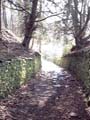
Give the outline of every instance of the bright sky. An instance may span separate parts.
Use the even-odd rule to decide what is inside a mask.
[[[64,5],[64,1],[60,0],[54,0],[57,5],[53,4],[51,3],[53,2],[49,2],[46,0],[44,1],[43,10],[45,11],[49,11],[49,10],[53,13],[61,13],[61,9],[62,9]],[[50,23],[54,21],[61,19],[55,16],[53,17],[51,17],[46,20],[46,22]],[[47,16],[51,15],[51,14],[47,12],[46,15]]]
[[[47,0],[44,0],[43,9],[45,11],[49,11],[49,10],[53,13],[60,13],[62,11],[60,9],[63,7],[64,3],[64,1],[62,0],[54,0],[54,1],[57,5],[56,7],[54,3],[53,5],[52,2],[48,2]],[[47,23],[51,23],[51,22],[61,19],[55,16],[53,17],[51,17],[46,20]],[[11,13],[9,9],[7,7],[7,15],[9,19],[11,14]],[[46,16],[52,15],[48,12],[46,12]],[[9,3],[8,6],[9,8]]]

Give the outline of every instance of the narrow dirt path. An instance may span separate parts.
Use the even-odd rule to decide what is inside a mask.
[[[78,81],[70,74],[63,69],[62,69],[48,62],[44,61],[42,69],[43,70],[34,77],[36,78],[32,78],[26,85],[24,85],[13,94],[13,95],[7,97],[9,98],[0,101],[0,120],[90,120],[90,118],[87,114],[85,110],[85,105],[83,99],[82,89]],[[50,65],[50,64],[51,64],[51,68]]]

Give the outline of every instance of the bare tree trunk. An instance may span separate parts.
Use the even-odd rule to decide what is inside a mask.
[[[26,25],[25,36],[23,41],[22,44],[28,51],[29,48],[29,44],[32,37],[33,32],[35,29],[35,24],[36,14],[37,10],[38,0],[33,0],[32,2],[32,6],[31,13],[29,17],[29,21]]]
[[[12,4],[10,2],[11,14],[11,19],[10,17],[11,21],[10,19],[11,22],[10,27],[11,25],[11,30],[14,31],[13,19],[13,13],[12,8]]]
[[[31,10],[31,5],[29,0],[24,0],[24,6],[25,10],[29,11]],[[25,11],[25,12],[24,18],[25,16],[24,20],[25,28],[26,30],[26,27],[28,19],[29,16],[27,12]],[[30,4],[30,5],[29,6],[29,4]]]
[[[85,6],[86,8],[86,4],[82,2],[83,12],[82,14],[82,9],[79,13],[78,8],[78,3],[79,5],[78,0],[73,0],[74,4],[74,7],[73,7],[71,12],[72,18],[74,29],[74,36],[77,49],[78,48],[82,48],[84,43],[83,37],[84,38],[85,37],[85,33],[88,23],[90,19],[90,11],[88,7],[88,13],[86,18],[84,14],[86,13]],[[78,17],[80,14],[80,18]]]
[[[30,49],[32,49],[34,45],[34,39],[33,37],[31,44]]]
[[[2,4],[3,12],[3,19],[5,28],[7,28],[8,27],[6,14],[5,2],[4,0]]]
[[[1,31],[1,0],[0,1],[0,42],[2,40]]]
[[[39,13],[39,18],[41,18],[42,14],[41,16],[42,6],[42,0],[40,0],[40,5],[39,9],[40,15]],[[41,34],[39,37],[39,51],[41,54],[41,45],[42,47],[41,42]],[[41,27],[40,29],[40,34],[41,32]],[[40,24],[41,24],[41,23],[40,22]]]

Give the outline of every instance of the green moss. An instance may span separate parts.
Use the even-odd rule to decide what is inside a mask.
[[[34,65],[35,65],[34,68],[35,73],[39,72],[37,71],[40,70],[41,66],[41,56],[35,56]]]
[[[64,67],[70,70],[74,73],[75,73],[78,79],[82,80],[88,91],[88,88],[90,91],[90,50],[88,49],[89,50],[84,50],[80,51],[75,54],[74,53],[67,55],[64,57],[63,58],[63,64],[65,65],[61,65]],[[60,64],[62,64],[61,61]],[[65,62],[66,61],[68,62]]]
[[[19,87],[21,86],[19,85],[25,84],[27,81],[28,80],[31,78],[32,74],[38,72],[40,68],[41,60],[40,60],[41,58],[37,56],[37,57],[21,59],[13,59],[10,61],[6,61],[6,60],[1,63],[0,64],[0,97],[5,97],[7,94],[12,92],[12,90],[14,90]]]

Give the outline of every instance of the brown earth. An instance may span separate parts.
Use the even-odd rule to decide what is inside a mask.
[[[31,57],[32,57],[34,53],[35,52],[30,49],[27,51],[28,50],[24,50],[26,49],[22,46],[20,38],[17,38],[10,30],[6,29],[2,29],[2,34],[0,36],[1,40],[0,38],[0,58],[3,59],[1,58],[6,59],[11,58],[11,59],[15,57],[28,57],[26,58]]]
[[[62,71],[62,72],[56,75],[54,72],[47,72],[49,73],[41,72],[39,73],[33,78],[25,85],[21,86],[21,88],[16,91],[15,94],[9,95],[8,98],[5,99],[0,101],[0,120],[90,120],[90,118],[87,113],[86,110],[86,106],[84,101],[84,97],[82,92],[82,88],[77,80],[71,75],[67,72],[63,70]]]
[[[86,107],[87,107],[84,101],[84,96],[82,90],[82,88],[78,80],[77,80],[70,74],[64,70],[61,71],[61,72],[57,74],[54,72],[49,71],[51,72],[46,73],[43,71],[42,71],[35,76],[35,78],[30,79],[26,85],[21,86],[21,88],[17,90],[14,94],[10,95],[5,99],[0,100],[0,120],[90,120],[90,116],[87,114]],[[8,31],[4,31],[3,34],[2,41],[0,41],[0,58],[4,57],[7,58],[9,54],[10,57],[23,56],[23,57],[32,56],[33,52],[31,51],[25,51],[22,47],[20,43],[16,42],[16,38],[9,32]],[[30,56],[28,55],[29,53],[30,55]],[[10,41],[11,39],[11,43]]]

